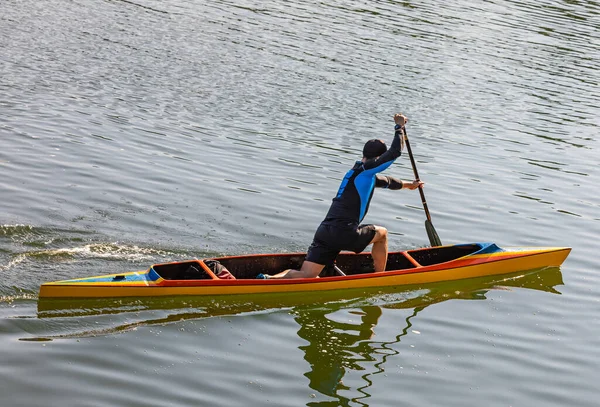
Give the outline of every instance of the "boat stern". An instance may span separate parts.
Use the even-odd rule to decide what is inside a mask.
[[[144,287],[159,284],[162,279],[158,274],[150,272],[151,270],[122,273],[58,281],[43,283],[40,287],[39,298],[58,298],[88,296],[95,297],[94,292],[104,290],[108,287]]]

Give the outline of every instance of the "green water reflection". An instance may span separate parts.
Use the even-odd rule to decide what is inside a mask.
[[[413,318],[430,305],[453,299],[472,300],[485,300],[489,290],[516,287],[533,289],[559,294],[555,287],[562,284],[562,276],[559,267],[525,274],[517,275],[502,281],[481,279],[464,282],[440,284],[428,287],[427,293],[400,301],[375,305],[365,305],[354,308],[348,311],[360,318],[341,321],[332,316],[342,309],[347,308],[347,303],[336,306],[299,308],[295,310],[295,319],[300,326],[297,334],[307,341],[308,345],[300,347],[312,369],[304,374],[309,380],[309,384],[312,389],[322,394],[337,399],[310,403],[309,406],[346,406],[358,404],[365,405],[361,400],[370,397],[368,390],[374,380],[373,376],[384,372],[387,359],[400,353],[393,345],[398,344],[410,331]],[[374,335],[374,330],[385,308],[392,309],[407,309],[412,311],[399,326],[398,334],[392,341],[376,341]],[[344,384],[343,379],[349,370],[365,372],[361,376],[363,385],[355,389],[361,396],[350,399],[341,394],[351,389]]]

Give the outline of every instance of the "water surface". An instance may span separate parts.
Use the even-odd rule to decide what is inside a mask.
[[[600,228],[598,145],[599,4],[595,1],[355,2],[195,1],[4,1],[0,5],[0,286],[0,391],[3,406],[60,405],[224,405],[396,406],[400,405],[593,406],[598,398],[598,263],[595,255]],[[573,251],[561,269],[419,287],[253,298],[247,297],[38,302],[39,285],[44,281],[142,269],[152,263],[229,254],[305,251],[346,170],[359,158],[363,142],[374,137],[392,140],[393,113],[400,111],[410,116],[408,130],[436,230],[445,244],[488,240],[502,246],[573,246]],[[366,221],[386,226],[391,233],[392,250],[428,246],[420,199],[416,192],[377,191]],[[413,177],[409,160],[403,155],[387,172],[403,180]]]

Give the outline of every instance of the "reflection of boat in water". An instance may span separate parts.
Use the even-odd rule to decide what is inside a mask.
[[[372,257],[369,253],[354,254],[342,252],[337,259],[338,268],[327,268],[319,278],[256,280],[259,273],[273,274],[289,268],[300,268],[305,254],[273,254],[224,257],[216,259],[228,270],[226,279],[219,278],[216,271],[210,268],[208,260],[197,260],[153,265],[145,271],[108,275],[45,283],[40,288],[40,298],[81,298],[170,296],[185,295],[208,296],[238,294],[260,294],[302,292],[412,285],[499,275],[551,266],[560,266],[570,252],[571,248],[513,248],[503,249],[492,243],[474,243],[394,252],[389,254],[386,271],[374,273]]]

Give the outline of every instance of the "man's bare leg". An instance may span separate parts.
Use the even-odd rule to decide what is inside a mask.
[[[305,278],[313,278],[318,277],[321,272],[325,266],[320,264],[309,261],[304,261],[302,265],[300,270],[288,269],[275,275],[269,276],[268,279],[282,279]]]
[[[385,271],[387,263],[388,253],[388,238],[387,240],[388,233],[387,229],[379,226],[375,226],[376,233],[374,237],[371,242],[373,245],[372,250],[372,254],[374,265],[375,272]]]

